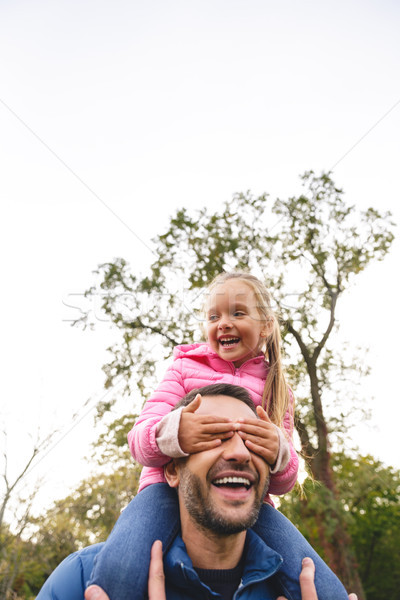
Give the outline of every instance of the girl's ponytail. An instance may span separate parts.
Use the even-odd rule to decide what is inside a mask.
[[[274,319],[273,330],[267,342],[265,353],[265,358],[269,365],[268,372],[264,388],[262,400],[262,406],[268,414],[271,421],[282,429],[284,417],[289,407],[289,393],[283,369],[281,354],[281,338],[278,321],[274,314],[273,321]]]

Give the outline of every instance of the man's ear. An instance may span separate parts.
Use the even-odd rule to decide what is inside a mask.
[[[179,484],[179,469],[176,464],[175,460],[172,460],[164,466],[164,472],[168,485],[172,488],[177,488]]]

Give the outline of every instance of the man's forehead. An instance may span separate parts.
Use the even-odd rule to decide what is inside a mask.
[[[199,408],[196,412],[202,414],[211,414],[216,416],[236,418],[244,417],[247,418],[255,418],[256,416],[252,410],[246,403],[231,396],[219,395],[213,396],[203,396],[201,404]]]

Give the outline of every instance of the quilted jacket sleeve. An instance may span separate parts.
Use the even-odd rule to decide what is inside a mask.
[[[157,426],[161,419],[170,412],[173,406],[187,393],[183,382],[181,365],[182,361],[178,358],[168,369],[162,381],[157,389],[147,401],[133,428],[128,435],[128,441],[130,450],[132,455],[136,461],[145,466],[152,467],[161,467],[171,459],[162,453],[156,442]]]
[[[287,434],[287,438],[290,449],[290,459],[284,470],[271,475],[270,485],[268,491],[269,494],[280,495],[287,493],[293,488],[297,480],[299,462],[297,453],[293,445],[293,436],[294,422],[293,418],[294,410],[294,398],[292,392],[289,387],[289,407],[284,418],[284,428]]]

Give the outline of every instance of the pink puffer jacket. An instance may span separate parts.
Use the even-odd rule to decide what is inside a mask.
[[[260,406],[268,367],[262,355],[248,360],[237,369],[232,362],[223,360],[206,344],[177,345],[173,354],[174,361],[168,369],[162,382],[146,403],[132,430],[128,434],[129,447],[135,460],[144,466],[141,476],[139,490],[153,483],[165,482],[163,467],[171,459],[160,451],[156,441],[157,426],[160,421],[182,397],[193,389],[216,383],[228,383],[241,386],[247,389],[256,405]],[[293,397],[290,390],[291,406],[284,417],[284,426],[290,441],[290,459],[284,470],[272,475],[268,493],[279,495],[286,493],[292,489],[297,479],[298,465],[298,457],[292,443],[293,425]]]

